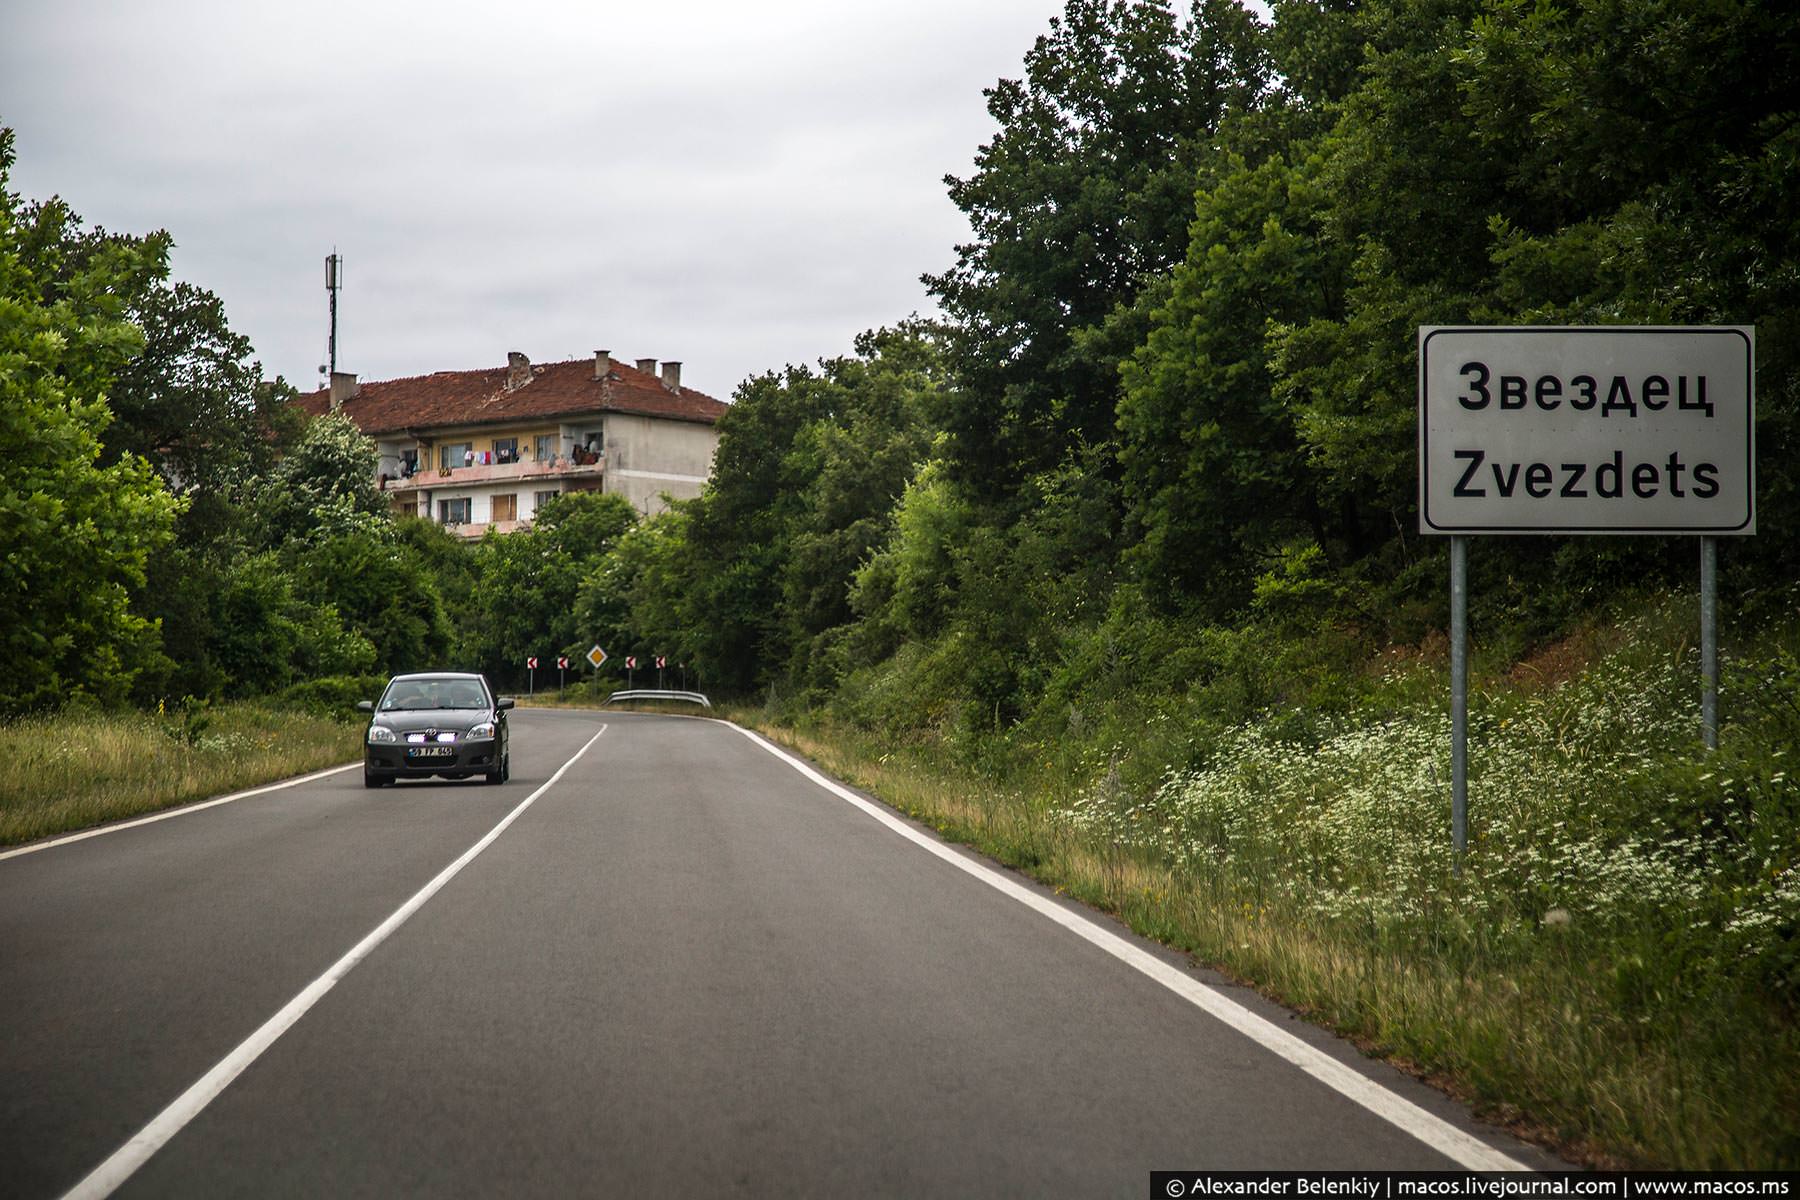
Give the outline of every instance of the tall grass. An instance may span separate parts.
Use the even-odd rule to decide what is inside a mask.
[[[0,724],[0,845],[19,843],[226,793],[355,759],[360,752],[360,724],[245,703],[171,714],[68,714]]]
[[[1800,795],[1789,778],[1790,752],[1800,732],[1800,665],[1776,637],[1740,654],[1724,697],[1725,743],[1715,756],[1698,749],[1697,668],[1687,639],[1688,607],[1667,605],[1591,640],[1586,668],[1550,684],[1487,678],[1475,696],[1471,752],[1471,846],[1459,874],[1450,849],[1447,722],[1438,670],[1417,661],[1376,682],[1370,717],[1298,722],[1279,712],[1211,737],[1197,765],[1171,770],[1149,787],[1130,785],[1115,765],[1127,748],[1101,747],[1089,777],[1015,771],[1002,787],[931,752],[840,726],[769,730],[902,809],[1231,972],[1579,1157],[1590,1161],[1687,1167],[1800,1167]]]

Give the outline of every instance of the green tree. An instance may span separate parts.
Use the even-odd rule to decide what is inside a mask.
[[[1153,312],[1153,327],[1136,353],[1121,366],[1125,393],[1117,410],[1126,499],[1136,537],[1131,559],[1147,594],[1169,606],[1196,604],[1218,617],[1245,601],[1259,555],[1300,526],[1322,536],[1318,491],[1289,411],[1273,391],[1266,341],[1271,328],[1340,310],[1347,263],[1321,235],[1317,161],[1304,142],[1286,155],[1277,151],[1255,164],[1233,154],[1210,173],[1198,192],[1187,260],[1174,271],[1167,301]]]
[[[307,423],[299,438],[262,479],[252,498],[260,543],[266,547],[313,544],[344,536],[383,538],[392,536],[391,510],[377,482],[378,451],[374,443],[342,414],[325,414]]]
[[[134,695],[145,702],[168,695],[211,695],[229,682],[212,657],[211,605],[226,573],[244,556],[251,515],[246,502],[282,447],[293,442],[304,416],[290,404],[294,391],[281,381],[265,382],[247,340],[230,329],[218,297],[189,283],[171,282],[165,265],[171,238],[161,231],[142,237],[82,229],[72,222],[49,222],[31,240],[47,278],[65,282],[103,262],[124,259],[142,264],[119,276],[113,290],[125,318],[142,334],[142,346],[116,366],[106,396],[112,418],[100,433],[102,465],[134,459],[148,462],[185,504],[175,522],[174,537],[149,548],[144,567],[147,583],[133,591],[132,612],[160,628],[166,660],[160,669],[137,674]]]
[[[452,630],[452,642],[448,654],[453,662],[474,662],[473,654],[466,651],[463,642],[470,627],[474,591],[478,576],[479,545],[470,543],[437,522],[413,515],[403,515],[396,518],[393,527],[395,544],[426,573],[439,597]]]
[[[665,580],[681,592],[656,606],[705,615],[686,627],[686,638],[698,666],[715,688],[727,694],[744,694],[787,662],[788,619],[783,610],[783,576],[793,524],[806,509],[805,490],[817,465],[793,453],[797,437],[828,413],[828,390],[808,367],[789,366],[783,374],[768,373],[740,384],[732,407],[721,417],[712,475],[701,496],[685,505],[679,576]]]
[[[634,577],[632,626],[641,634],[676,613],[693,613],[679,641],[712,687],[727,694],[745,694],[770,681],[807,678],[825,686],[835,671],[821,638],[855,619],[848,600],[852,576],[863,559],[886,538],[895,504],[928,448],[928,415],[945,385],[938,327],[915,319],[858,336],[852,354],[747,380],[722,420],[712,478],[700,498],[683,505],[673,557],[664,569]],[[654,621],[635,615],[639,607],[660,614]]]
[[[1355,19],[1368,51],[1361,77],[1323,147],[1321,226],[1350,262],[1343,309],[1272,329],[1269,346],[1276,401],[1290,410],[1325,504],[1348,513],[1364,547],[1407,533],[1414,523],[1416,328],[1438,323],[1756,323],[1759,327],[1759,448],[1763,463],[1780,462],[1795,444],[1794,331],[1800,291],[1794,199],[1800,140],[1790,82],[1800,71],[1800,17],[1791,6],[1733,0],[1699,9],[1681,0],[1615,0],[1593,5],[1525,4],[1510,0],[1389,0],[1362,8]],[[1495,546],[1523,594],[1538,589],[1567,551],[1547,541]],[[1645,541],[1606,555],[1626,578],[1687,561],[1666,544]],[[1758,479],[1764,513],[1793,510],[1792,474],[1777,468]],[[1769,563],[1786,554],[1780,534],[1745,548]]]
[[[503,535],[490,532],[476,549],[477,578],[467,618],[464,648],[492,678],[509,681],[524,678],[526,657],[584,653],[598,631],[583,626],[578,602],[584,580],[596,570],[616,541],[636,524],[638,515],[624,496],[586,492],[562,494],[540,508],[531,529]]]
[[[170,279],[166,262],[174,239],[164,230],[140,237],[81,227],[79,221],[47,222],[29,241],[46,277],[66,281],[104,256],[138,263],[113,284],[124,316],[142,335],[142,346],[113,372],[107,399],[114,418],[102,434],[104,464],[132,454],[151,462],[176,494],[229,492],[272,464],[278,445],[296,435],[303,415],[291,405],[295,391],[281,380],[266,382],[247,339],[231,329],[220,298],[200,286]],[[63,210],[60,200],[45,209]]]
[[[186,503],[172,541],[151,554],[139,607],[145,616],[160,623],[171,670],[165,677],[140,679],[139,699],[220,694],[231,682],[213,656],[212,599],[224,585],[222,576],[240,564],[255,533],[252,500],[282,449],[297,441],[306,416],[290,403],[294,393],[283,381],[264,382],[247,340],[230,329],[218,298],[191,284],[158,280],[129,299],[129,311],[146,336],[145,350],[125,365],[110,397],[118,418],[106,431],[104,461],[133,453],[146,459]]]
[[[376,665],[376,648],[362,635],[345,629],[335,606],[311,601],[300,594],[294,576],[277,552],[266,551],[242,557],[217,576],[217,590],[207,595],[208,657],[219,673],[219,686],[226,695],[253,695],[276,690],[298,680],[322,676],[369,673]]]
[[[142,335],[127,321],[121,294],[165,269],[166,243],[155,239],[114,244],[84,258],[69,251],[80,235],[79,221],[60,200],[27,208],[5,185],[13,160],[11,131],[0,129],[0,436],[7,448],[7,465],[0,472],[0,523],[6,549],[0,563],[0,638],[10,667],[0,688],[0,714],[59,706],[77,692],[111,703],[125,699],[138,673],[163,668],[157,628],[130,608],[131,591],[144,583],[146,555],[170,538],[179,505],[143,460],[131,455],[102,467],[100,440],[111,418],[105,395],[118,371],[142,346]]]
[[[877,642],[890,652],[903,640],[927,640],[946,629],[956,600],[958,548],[965,544],[976,527],[975,511],[940,460],[926,462],[907,486],[896,509],[892,537],[857,568],[849,601],[860,617],[876,631]]]
[[[349,533],[306,547],[295,556],[294,570],[301,594],[311,602],[334,609],[347,630],[367,640],[373,648],[375,670],[389,674],[446,666],[454,634],[437,583],[423,556],[402,542]]]
[[[863,333],[855,341],[855,355],[823,361],[817,382],[824,414],[797,433],[788,459],[789,475],[806,480],[801,503],[785,531],[787,542],[781,578],[783,608],[789,619],[785,646],[768,647],[772,658],[785,651],[791,658],[790,673],[828,683],[834,669],[822,636],[854,620],[849,593],[854,571],[889,536],[899,498],[930,449],[929,417],[946,385],[938,327],[914,319],[894,328]]]
[[[644,663],[653,654],[674,655],[675,661],[696,662],[697,631],[705,626],[704,614],[695,610],[684,584],[689,505],[681,504],[642,522],[620,535],[591,567],[579,585],[575,609],[579,628],[588,630],[618,661],[635,654]],[[710,686],[701,670],[702,686]]]
[[[109,398],[117,418],[106,434],[108,457],[131,452],[151,461],[175,491],[229,494],[272,465],[280,434],[292,435],[300,412],[291,406],[295,391],[282,381],[266,382],[247,338],[230,329],[220,298],[190,283],[159,280],[130,301],[129,314],[145,335],[145,348],[122,369]]]
[[[1324,502],[1290,406],[1274,392],[1270,335],[1301,321],[1342,316],[1351,256],[1325,225],[1332,201],[1319,180],[1328,158],[1324,145],[1357,81],[1366,42],[1358,5],[1347,0],[1282,0],[1273,6],[1274,24],[1263,39],[1276,81],[1257,107],[1233,109],[1220,120],[1211,154],[1199,167],[1185,254],[1160,290],[1146,290],[1146,325],[1134,351],[1120,364],[1123,393],[1117,411],[1129,560],[1140,592],[1166,610],[1191,608],[1218,617],[1244,604],[1261,561],[1299,528],[1322,540],[1343,534],[1339,511]]]
[[[1131,343],[1100,335],[1117,309],[1130,306],[1143,287],[1182,259],[1197,169],[1209,157],[1217,125],[1230,112],[1254,109],[1267,85],[1267,68],[1255,18],[1232,0],[1196,0],[1184,21],[1166,3],[1072,0],[1025,57],[1023,79],[1004,79],[984,94],[1000,132],[978,152],[973,176],[947,179],[952,200],[970,218],[975,240],[957,248],[957,265],[925,280],[950,317],[957,390],[949,394],[942,419],[952,438],[948,456],[952,469],[985,496],[1004,495],[1036,471],[1056,468],[1072,446],[1108,441],[1118,389],[1116,363]]]

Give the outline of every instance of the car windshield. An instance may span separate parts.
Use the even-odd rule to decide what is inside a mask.
[[[391,686],[380,706],[382,711],[465,709],[482,709],[487,707],[487,698],[481,684],[472,680],[411,680],[397,682]]]

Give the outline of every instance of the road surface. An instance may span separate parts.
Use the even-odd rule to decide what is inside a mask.
[[[513,777],[508,784],[428,782],[369,792],[356,769],[95,837],[0,855],[0,1150],[8,1195],[230,1196],[555,1195],[1144,1195],[1151,1170],[1561,1165],[1473,1121],[1456,1105],[1259,999],[824,780],[730,725],[676,717],[527,709],[514,712]]]

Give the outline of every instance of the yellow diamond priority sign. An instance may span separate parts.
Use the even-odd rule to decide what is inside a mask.
[[[608,657],[607,653],[597,644],[590,648],[585,657],[595,669],[601,667]]]

